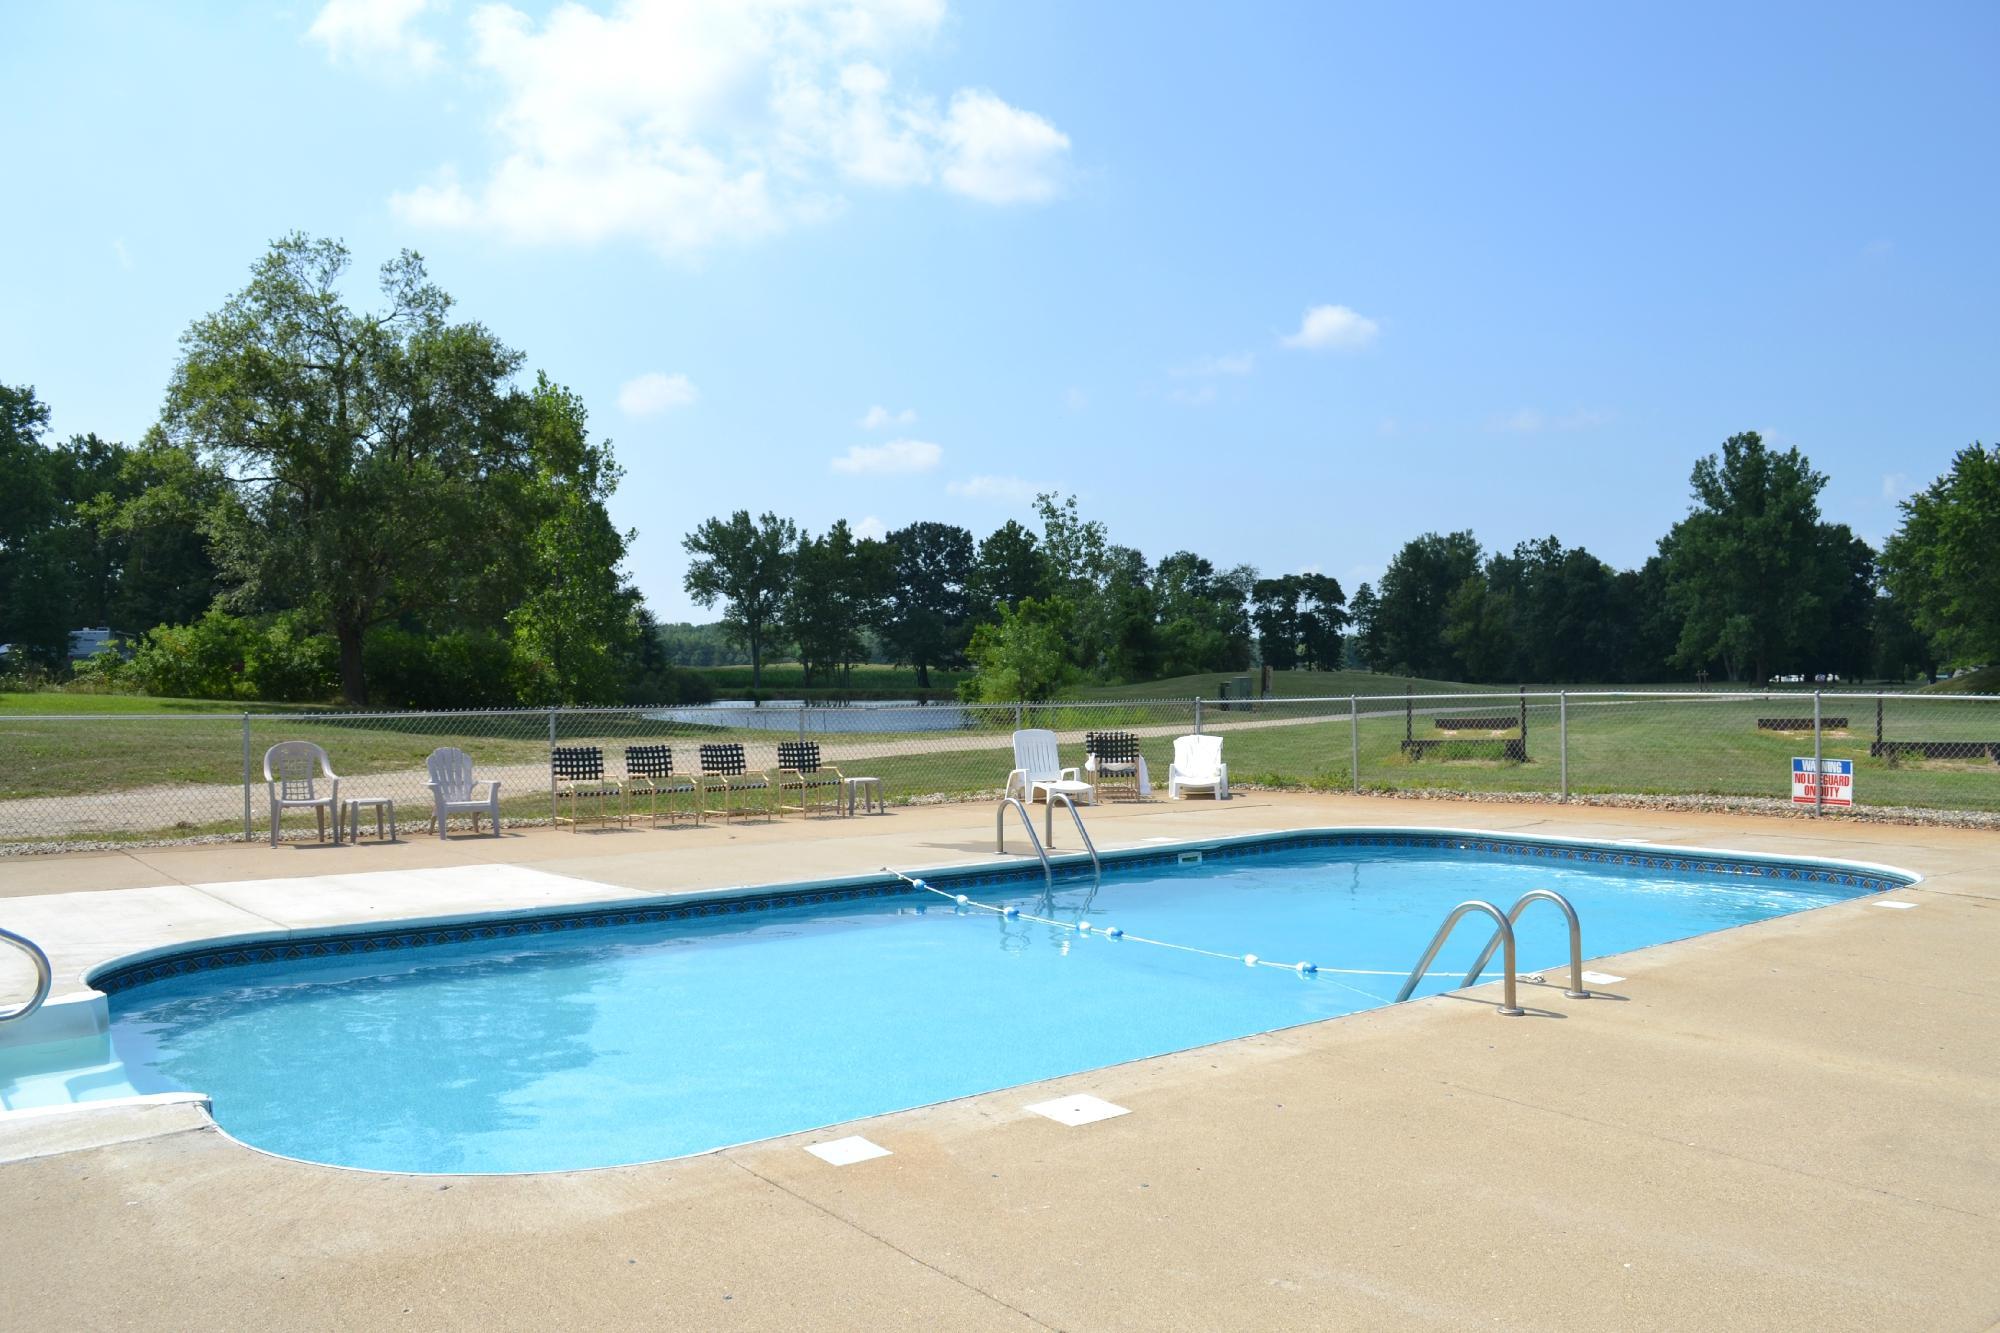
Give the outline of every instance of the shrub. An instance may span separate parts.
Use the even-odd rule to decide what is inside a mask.
[[[510,675],[513,659],[507,639],[487,631],[458,631],[432,637],[394,627],[382,627],[370,632],[364,647],[364,666],[373,703],[385,707],[446,708],[506,707],[516,702]]]
[[[235,698],[244,677],[244,663],[254,632],[245,620],[213,609],[191,625],[158,625],[147,633],[128,669],[146,692],[154,696]]]
[[[255,698],[272,701],[311,702],[329,699],[338,689],[338,643],[331,634],[314,632],[304,615],[288,611],[277,616],[268,627],[251,636],[246,647],[245,677]]]

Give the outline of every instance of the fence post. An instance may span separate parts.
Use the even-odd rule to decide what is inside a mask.
[[[1195,735],[1202,735],[1203,711],[1203,702],[1201,696],[1196,696],[1194,700],[1193,715],[1193,730]]]
[[[548,744],[550,752],[549,761],[549,788],[551,799],[551,818],[553,823],[558,817],[559,801],[553,763],[553,753],[557,740],[557,708],[551,707],[548,711]]]
[[[1351,781],[1352,790],[1358,793],[1360,788],[1358,720],[1358,695],[1350,694],[1350,717]]]
[[[252,776],[251,761],[252,742],[251,737],[251,713],[245,712],[242,716],[242,735],[243,837],[246,842],[254,841],[251,787]]]
[[[801,744],[806,740],[806,701],[802,700],[798,712],[797,738]]]
[[[1567,802],[1569,794],[1567,739],[1567,690],[1559,691],[1559,711],[1560,801]]]
[[[1822,813],[1824,784],[1822,732],[1821,691],[1816,689],[1814,693],[1814,739],[1815,799],[1814,812],[1816,817]]]
[[[1023,704],[1018,700],[1014,706],[1014,728],[1017,732],[1022,729],[1023,717]]]

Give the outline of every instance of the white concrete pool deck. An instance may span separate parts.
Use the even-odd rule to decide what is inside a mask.
[[[1900,865],[1926,876],[1893,912],[1866,898],[1595,963],[1624,980],[1596,1001],[1525,987],[1530,1017],[1499,1019],[1482,989],[666,1164],[528,1177],[390,1177],[285,1162],[240,1147],[188,1106],[103,1111],[0,1128],[0,1244],[29,1279],[0,1284],[0,1325],[203,1322],[218,1327],[661,1325],[700,1327],[1628,1327],[1988,1328],[2000,1307],[2000,838],[1988,833],[1635,811],[1251,794],[1225,804],[1106,805],[1090,817],[1101,847],[1320,826],[1434,826],[1700,846]],[[107,956],[199,938],[559,905],[991,859],[991,807],[946,805],[868,819],[458,840],[334,849],[222,846],[0,862],[0,922],[51,945],[63,989]],[[1085,1093],[1129,1112],[1072,1129],[1026,1108]],[[833,1167],[803,1147],[861,1135],[890,1155]]]

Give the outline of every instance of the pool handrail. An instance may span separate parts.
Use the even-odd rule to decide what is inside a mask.
[[[1469,900],[1459,904],[1447,917],[1434,936],[1422,957],[1415,966],[1396,997],[1396,1002],[1401,1003],[1409,998],[1454,927],[1464,916],[1475,911],[1487,914],[1496,922],[1498,936],[1503,944],[1503,1001],[1497,1012],[1504,1016],[1519,1016],[1525,1012],[1516,1002],[1516,943],[1511,921],[1495,904],[1482,900]]]
[[[1005,797],[996,810],[996,852],[1005,854],[1004,834],[1006,810],[1011,807],[1017,812],[1045,875],[1045,885],[1052,887],[1053,879],[1050,860],[1032,825],[1032,819],[1020,797]]]
[[[1067,793],[1050,791],[1046,793],[1045,820],[1046,847],[1054,848],[1053,827],[1053,809],[1058,801],[1068,808],[1084,846],[1089,854],[1095,876],[1101,880],[1101,860],[1074,801]]]
[[[1582,953],[1580,923],[1578,915],[1572,904],[1562,895],[1550,889],[1535,889],[1524,894],[1509,911],[1508,918],[1511,923],[1517,923],[1528,904],[1537,900],[1551,901],[1561,910],[1567,921],[1569,938],[1570,970],[1570,985],[1564,992],[1567,998],[1591,999],[1591,992],[1585,987],[1582,974]],[[1467,973],[1464,984],[1469,986],[1474,983],[1490,959],[1495,948],[1501,941],[1497,932]]]
[[[1,927],[0,940],[12,945],[28,955],[36,970],[37,980],[35,989],[30,999],[21,1007],[11,1012],[0,1014],[0,1024],[25,1019],[37,1011],[51,992],[53,981],[52,967],[46,953],[34,941]]]

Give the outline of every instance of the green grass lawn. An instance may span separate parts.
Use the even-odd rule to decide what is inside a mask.
[[[0,690],[0,716],[126,715],[189,714],[231,714],[239,717],[244,712],[296,712],[325,711],[325,706],[220,700],[170,698],[131,694],[70,693],[50,690],[29,692]]]
[[[1813,736],[1759,731],[1757,717],[1801,712],[1796,704],[1687,695],[1653,699],[1571,697],[1568,706],[1568,779],[1571,792],[1787,797],[1791,757],[1813,754]],[[241,782],[245,738],[238,708],[180,700],[188,707],[159,716],[114,715],[79,719],[0,706],[0,801]],[[308,739],[324,745],[343,776],[378,775],[343,792],[393,795],[408,817],[423,802],[422,761],[438,745],[463,747],[481,767],[516,766],[505,793],[510,811],[535,815],[545,808],[549,734],[547,713],[343,717],[302,710],[289,716],[254,719],[249,733],[253,783],[260,787],[262,752],[280,739]],[[846,774],[880,777],[890,800],[996,790],[1010,768],[1014,709],[981,711],[974,727],[932,733],[813,733]],[[1241,710],[1204,707],[1204,729],[1225,738],[1225,756],[1235,781],[1346,790],[1353,786],[1355,734],[1343,698],[1329,705],[1278,698]],[[1556,792],[1561,783],[1557,702],[1536,700],[1529,707],[1526,763],[1490,758],[1410,758],[1400,748],[1407,722],[1398,697],[1364,702],[1357,730],[1362,788]],[[1857,797],[1863,804],[2000,810],[2000,767],[1987,758],[1948,762],[1868,755],[1876,723],[1873,701],[1828,699],[1824,711],[1848,723],[1824,736],[1824,754],[1855,761]],[[558,741],[601,745],[611,774],[621,772],[620,748],[633,742],[671,743],[679,770],[695,767],[697,744],[709,740],[742,740],[753,769],[776,764],[775,744],[796,732],[711,727],[617,712],[558,714]],[[1019,721],[1061,732],[1064,760],[1080,766],[1085,729],[1137,729],[1156,783],[1164,792],[1174,736],[1193,729],[1189,705],[1112,696],[1066,706],[1029,706]],[[1881,734],[1888,740],[2000,741],[2000,705],[1945,695],[1909,694],[1884,703]],[[239,826],[210,794],[199,811],[170,791],[136,793],[131,800],[163,835]],[[1460,705],[1422,700],[1407,725],[1412,737],[1442,737],[1434,717],[1518,713],[1518,703],[1471,699]],[[16,825],[0,803],[0,841],[34,840],[39,830]],[[91,695],[84,702],[162,703]],[[1496,738],[1520,736],[1510,724]]]

